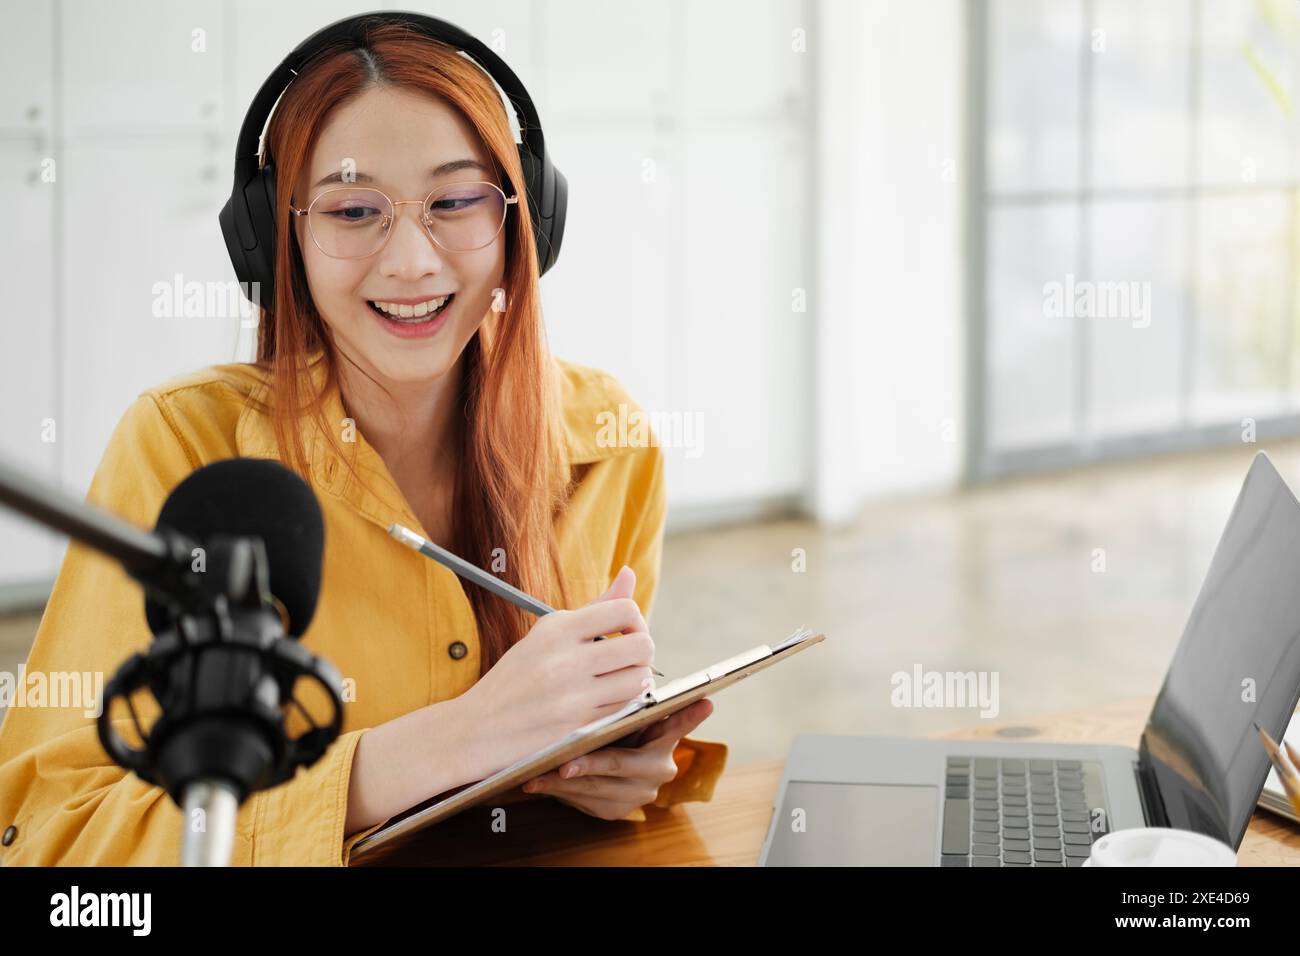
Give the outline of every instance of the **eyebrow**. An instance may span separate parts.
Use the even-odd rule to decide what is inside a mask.
[[[473,159],[466,158],[447,162],[440,165],[430,171],[430,178],[436,178],[466,169],[476,169],[483,172],[488,172],[487,166]],[[344,182],[342,171],[336,170],[317,181],[312,187],[313,189],[326,184]],[[363,172],[355,172],[349,182],[366,183],[375,183],[375,177]]]

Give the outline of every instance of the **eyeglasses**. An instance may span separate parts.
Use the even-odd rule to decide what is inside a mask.
[[[420,205],[421,221],[430,237],[440,248],[455,252],[470,251],[486,247],[502,230],[509,205],[519,203],[517,194],[507,198],[497,185],[486,182],[459,182],[436,187],[422,200],[394,201],[376,188],[347,186],[324,190],[305,209],[289,206],[295,216],[305,216],[313,242],[326,256],[342,259],[365,258],[381,251],[391,234],[397,206],[408,204]]]

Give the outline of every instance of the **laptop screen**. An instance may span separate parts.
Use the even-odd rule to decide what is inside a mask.
[[[1140,757],[1158,786],[1170,826],[1204,833],[1238,848],[1271,765],[1253,725],[1256,721],[1276,740],[1280,740],[1300,694],[1300,504],[1263,452],[1255,457],[1222,536],[1142,738]]]

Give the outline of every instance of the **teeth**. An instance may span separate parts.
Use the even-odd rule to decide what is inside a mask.
[[[442,307],[450,296],[445,296],[440,298],[428,300],[413,306],[408,304],[400,304],[382,301],[373,301],[370,303],[383,312],[397,318],[419,318],[436,311]]]

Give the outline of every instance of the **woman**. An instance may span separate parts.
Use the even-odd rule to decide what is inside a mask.
[[[374,28],[363,48],[327,50],[296,76],[277,106],[267,132],[279,199],[274,311],[261,317],[257,363],[216,366],[148,390],[129,408],[110,440],[87,499],[150,526],[171,487],[204,463],[238,455],[281,459],[311,482],[325,514],[326,540],[321,598],[304,644],[340,669],[348,695],[344,732],[323,759],[281,787],[254,794],[239,811],[234,864],[346,864],[353,844],[394,814],[433,795],[488,775],[636,696],[650,678],[654,647],[645,621],[657,581],[664,513],[663,464],[658,447],[608,447],[598,439],[598,415],[633,402],[613,377],[548,356],[540,317],[536,257],[519,158],[500,98],[486,75],[450,47],[391,25]],[[171,864],[179,860],[181,815],[165,794],[110,764],[98,744],[93,720],[78,710],[12,708],[0,733],[0,863]],[[709,798],[725,757],[724,745],[684,739],[712,710],[706,699],[628,740],[575,760],[525,786],[601,819],[644,819],[641,806]],[[27,661],[28,672],[111,671],[149,641],[138,590],[110,561],[71,545]],[[536,620],[386,537],[386,527],[401,523],[565,611]]]

